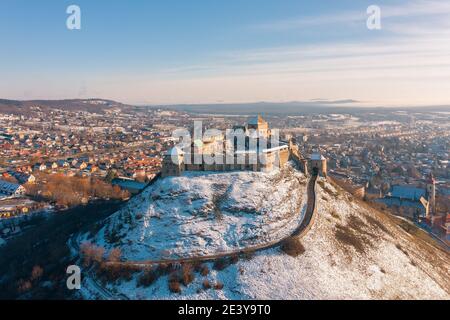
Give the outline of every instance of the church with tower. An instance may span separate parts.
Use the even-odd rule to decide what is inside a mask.
[[[427,183],[426,189],[427,191],[427,196],[429,207],[429,215],[427,216],[431,216],[436,214],[436,182],[434,177],[432,173],[430,173]]]
[[[379,199],[376,201],[383,203],[389,207],[394,208],[401,215],[416,221],[420,219],[427,219],[431,224],[436,214],[436,182],[432,173],[426,179],[426,188],[420,188],[413,186],[404,186],[396,185],[392,187],[390,192],[385,198]]]

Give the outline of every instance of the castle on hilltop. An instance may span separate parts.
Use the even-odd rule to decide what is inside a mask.
[[[174,147],[166,154],[163,160],[162,173],[162,177],[173,176],[180,176],[186,171],[257,171],[270,172],[276,168],[280,168],[286,165],[289,160],[293,160],[297,162],[302,170],[306,173],[307,169],[307,162],[301,155],[297,146],[291,138],[289,141],[281,141],[275,133],[269,127],[268,123],[259,115],[249,120],[245,126],[235,126],[233,129],[234,135],[231,137],[222,133],[213,134],[193,141],[188,145]]]

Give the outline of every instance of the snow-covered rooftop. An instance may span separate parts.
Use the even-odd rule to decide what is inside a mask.
[[[403,199],[407,199],[416,201],[420,200],[421,197],[425,197],[426,193],[425,189],[407,186],[400,186],[396,185],[398,186],[393,186],[393,189],[390,196]]]
[[[15,193],[21,186],[19,184],[8,182],[9,181],[0,180],[0,194],[2,193],[7,195]]]
[[[315,160],[317,161],[317,160],[321,161],[322,160],[326,160],[324,159],[326,158],[319,153],[313,153],[311,156],[311,160]]]

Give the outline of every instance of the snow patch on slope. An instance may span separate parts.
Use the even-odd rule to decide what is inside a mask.
[[[94,242],[108,249],[119,247],[127,260],[139,261],[153,259],[194,256],[228,252],[278,239],[288,235],[298,224],[305,207],[306,178],[299,172],[289,166],[283,170],[269,173],[255,172],[232,172],[222,173],[188,172],[184,176],[161,179],[138,196],[132,199],[126,207],[113,215],[95,238]]]
[[[211,271],[205,278],[196,273],[196,279],[178,294],[171,293],[168,288],[168,276],[163,276],[148,287],[138,287],[136,282],[141,274],[135,274],[131,280],[107,285],[108,289],[133,299],[450,299],[450,282],[449,274],[450,262],[449,253],[437,247],[425,238],[419,236],[412,226],[405,226],[390,216],[374,210],[343,191],[322,180],[317,184],[317,203],[318,215],[312,228],[301,240],[306,251],[298,257],[290,257],[277,248],[259,252],[250,260],[240,259],[237,263],[221,271],[212,270],[214,265],[208,263]],[[205,279],[214,284],[219,281],[225,285],[223,290],[202,290],[202,284]]]

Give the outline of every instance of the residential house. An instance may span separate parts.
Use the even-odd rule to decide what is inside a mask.
[[[24,187],[19,184],[9,182],[2,180],[0,180],[0,196],[7,197],[14,197],[24,195],[26,191]]]
[[[43,171],[47,170],[47,166],[45,164],[41,163],[38,163],[33,166],[33,170],[38,171]]]
[[[35,183],[36,179],[34,175],[22,172],[12,172],[11,175],[21,184],[31,183]]]

